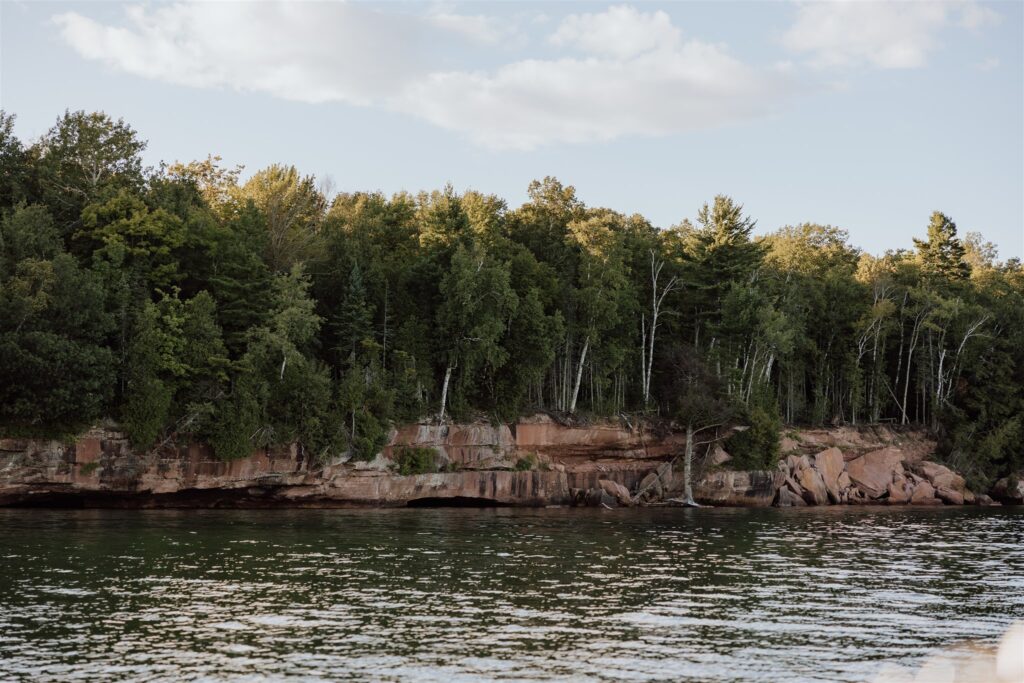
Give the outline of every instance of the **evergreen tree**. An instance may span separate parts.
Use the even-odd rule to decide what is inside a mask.
[[[949,280],[963,279],[970,275],[970,267],[966,259],[966,252],[964,246],[958,237],[956,224],[943,213],[936,211],[932,213],[927,230],[929,237],[925,240],[914,238],[913,241],[924,270],[928,275],[935,276]]]

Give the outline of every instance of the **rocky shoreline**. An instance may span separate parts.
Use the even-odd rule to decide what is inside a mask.
[[[299,444],[262,450],[230,463],[216,459],[205,444],[168,445],[147,453],[134,452],[122,432],[96,427],[71,442],[0,438],[0,506],[147,507],[385,507],[446,505],[581,506],[669,505],[678,500],[684,485],[678,460],[686,435],[641,424],[607,423],[581,425],[562,424],[543,414],[510,424],[415,424],[398,427],[381,453],[371,462],[348,462],[343,457],[326,463],[314,462]],[[1024,476],[1006,478],[988,495],[969,491],[962,476],[929,459],[935,446],[923,433],[875,426],[789,431],[782,438],[783,456],[774,470],[731,470],[729,454],[719,448],[696,459],[692,484],[696,503],[715,506],[916,505],[1024,503]],[[398,475],[395,462],[403,448],[430,448],[437,458],[435,473]]]

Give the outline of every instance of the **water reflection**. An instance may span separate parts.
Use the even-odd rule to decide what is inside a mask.
[[[867,681],[886,663],[912,664],[952,641],[997,638],[1013,619],[1024,618],[1024,510],[946,509],[918,510],[512,510],[437,509],[358,511],[78,511],[0,510],[0,677],[42,680],[339,680],[481,680]]]

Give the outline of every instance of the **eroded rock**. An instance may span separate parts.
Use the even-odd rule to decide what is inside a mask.
[[[991,494],[993,498],[1007,504],[1024,504],[1024,472],[999,479],[993,487]]]
[[[815,505],[824,505],[828,503],[828,492],[822,474],[817,470],[813,468],[808,468],[802,470],[797,473],[797,480],[803,490],[803,498],[807,503]]]
[[[832,447],[814,455],[814,468],[821,474],[829,499],[833,502],[839,502],[841,488],[838,480],[845,470],[845,462],[843,454],[839,448]]]
[[[911,498],[911,504],[916,505],[931,505],[943,503],[935,497],[935,489],[928,481],[923,481],[915,485]]]
[[[937,489],[946,489],[963,494],[966,488],[966,483],[963,477],[957,474],[946,466],[930,461],[924,461],[917,463],[914,467],[914,471],[925,478]]]
[[[801,496],[794,493],[787,487],[779,489],[776,506],[781,507],[802,507],[808,505]]]
[[[632,504],[632,498],[628,489],[620,483],[606,479],[602,479],[597,482],[603,491],[617,500],[619,504],[627,506]]]
[[[847,471],[851,480],[870,498],[881,498],[888,490],[889,484],[893,481],[894,475],[903,473],[902,461],[904,456],[898,448],[888,447],[861,456],[847,463]]]

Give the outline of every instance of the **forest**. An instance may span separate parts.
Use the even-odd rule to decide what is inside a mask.
[[[910,425],[926,428],[939,440],[941,457],[978,487],[1024,465],[1024,268],[1018,259],[1000,261],[995,246],[973,231],[960,235],[952,217],[925,206],[915,240],[875,256],[855,247],[840,227],[805,223],[762,233],[737,199],[719,194],[674,226],[659,229],[643,217],[583,204],[572,187],[550,177],[530,183],[527,203],[513,208],[497,196],[451,188],[386,196],[379,192],[335,193],[290,165],[274,165],[244,176],[215,157],[148,168],[142,163],[146,142],[127,124],[101,113],[66,112],[35,142],[16,138],[13,115],[0,112],[0,431],[16,435],[66,435],[106,420],[117,422],[140,450],[187,438],[207,441],[221,459],[238,458],[258,446],[298,441],[315,457],[373,458],[395,423],[422,420],[507,420],[538,411],[580,420],[617,416],[689,426],[744,425],[730,440],[730,450],[744,466],[771,465],[782,425]]]

